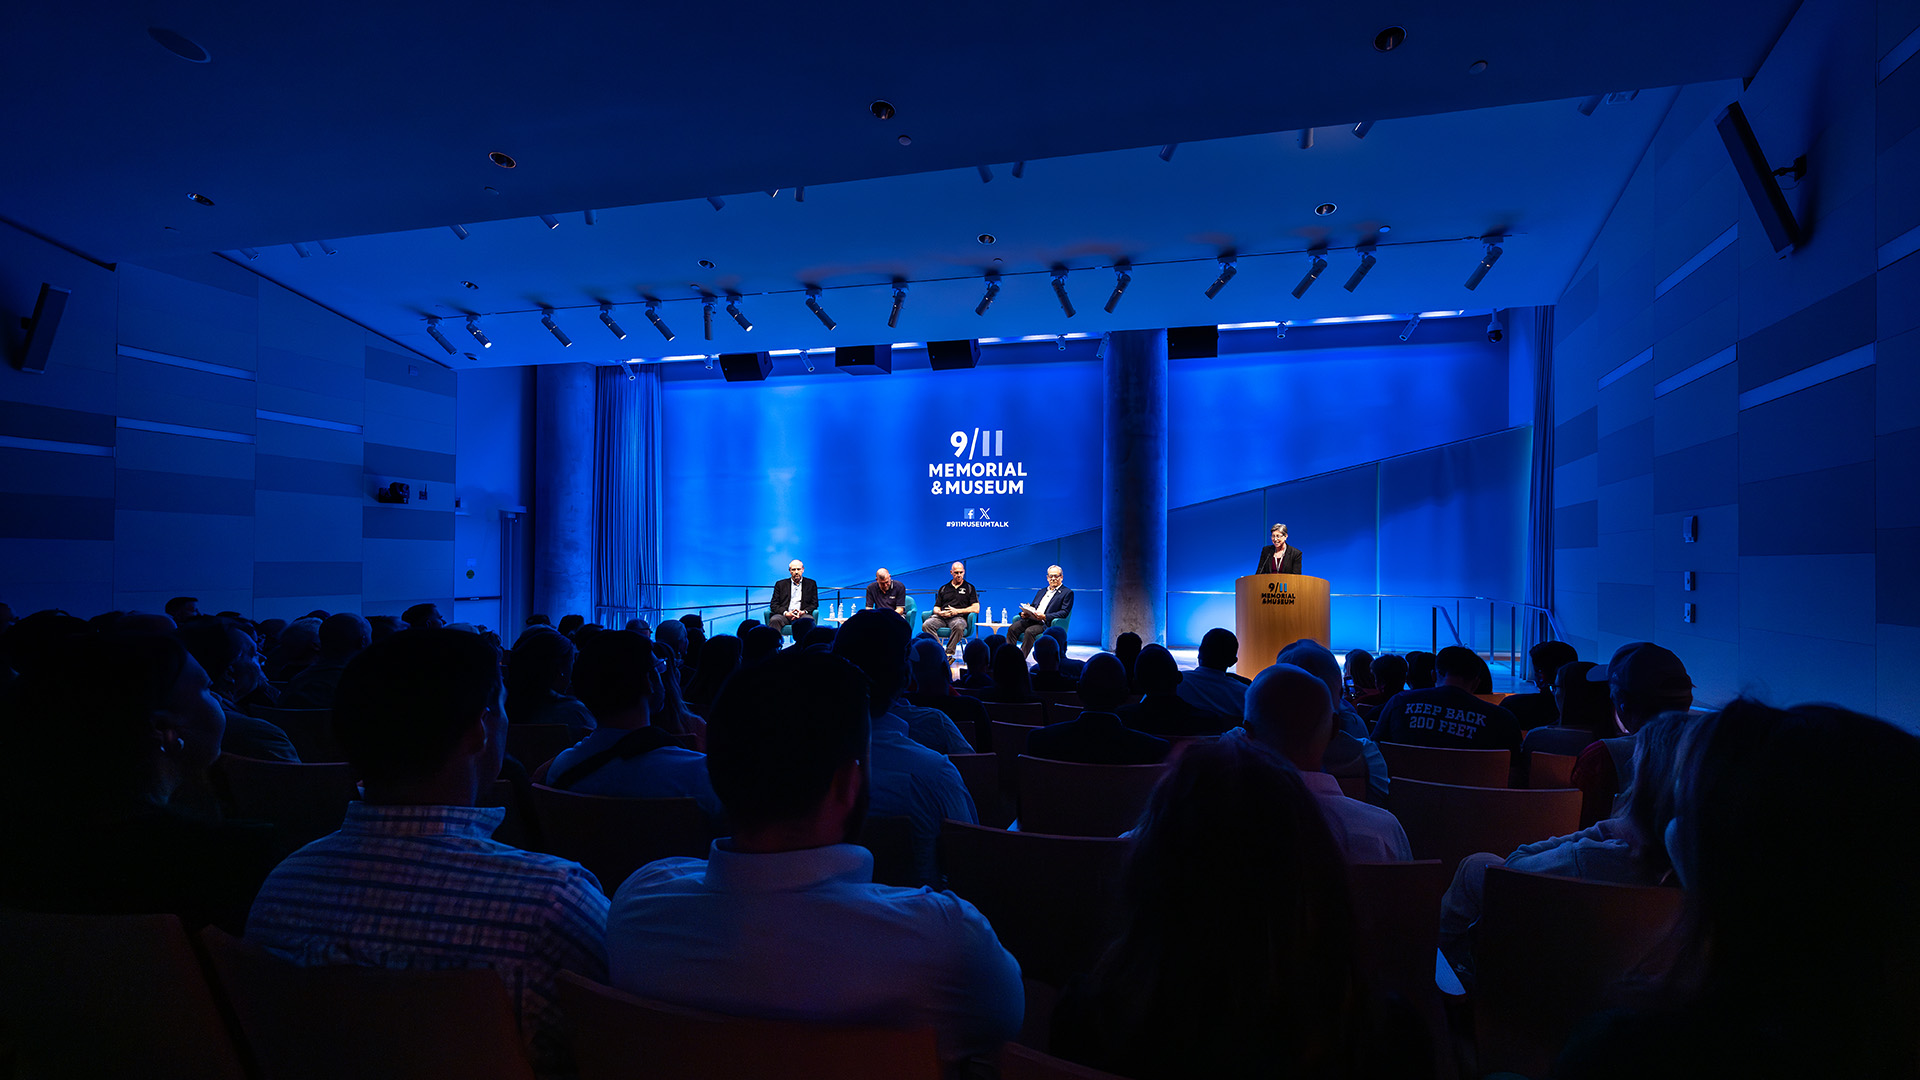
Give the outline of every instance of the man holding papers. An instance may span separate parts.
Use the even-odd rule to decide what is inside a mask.
[[[1073,600],[1072,590],[1064,586],[1062,567],[1055,565],[1048,567],[1046,575],[1047,585],[1036,592],[1033,603],[1020,605],[1020,614],[1009,627],[1008,638],[1010,642],[1018,642],[1023,657],[1029,654],[1036,639],[1056,619],[1070,616]]]

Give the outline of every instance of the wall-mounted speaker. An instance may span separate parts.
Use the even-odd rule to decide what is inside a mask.
[[[891,345],[840,346],[835,349],[835,367],[838,371],[855,375],[891,374]]]
[[[750,353],[725,353],[720,355],[719,360],[725,381],[762,381],[766,379],[773,365],[769,352],[752,352]]]
[[[37,373],[44,372],[60,321],[70,295],[69,290],[42,283],[33,314],[27,328],[27,336],[21,366],[21,371]]]
[[[1759,218],[1776,253],[1785,251],[1800,242],[1800,230],[1775,177],[1773,170],[1759,144],[1740,104],[1734,101],[1717,119],[1716,126],[1731,158],[1733,166]]]
[[[1218,327],[1211,325],[1186,327],[1176,327],[1167,329],[1167,354],[1169,360],[1211,358],[1218,355]]]
[[[932,370],[962,370],[976,367],[982,354],[978,341],[970,339],[958,340],[932,341],[927,343],[929,363]]]

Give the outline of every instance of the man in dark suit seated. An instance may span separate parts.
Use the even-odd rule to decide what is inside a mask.
[[[1030,655],[1036,640],[1055,619],[1070,617],[1073,603],[1073,591],[1063,585],[1063,569],[1057,565],[1047,567],[1045,587],[1037,590],[1033,602],[1021,607],[1019,615],[1008,628],[1007,637],[1010,642],[1018,643],[1023,657]]]
[[[1154,764],[1163,760],[1170,746],[1166,740],[1126,727],[1116,711],[1129,694],[1125,670],[1118,658],[1109,653],[1101,653],[1086,661],[1079,690],[1085,710],[1075,719],[1054,724],[1030,733],[1027,751],[1030,755],[1054,760],[1093,764]]]
[[[1177,694],[1184,677],[1170,651],[1156,643],[1144,646],[1135,665],[1134,684],[1142,694],[1141,700],[1120,710],[1120,715],[1126,724],[1134,729],[1165,737],[1217,735],[1237,725],[1237,719],[1221,717],[1201,712]]]
[[[1288,527],[1283,523],[1277,523],[1272,526],[1270,534],[1271,543],[1263,548],[1254,573],[1259,574],[1281,573],[1290,574],[1302,574],[1301,550],[1288,545]]]
[[[781,633],[791,623],[803,618],[812,619],[818,609],[818,589],[815,580],[805,576],[803,563],[796,559],[788,564],[789,577],[775,583],[766,624]]]

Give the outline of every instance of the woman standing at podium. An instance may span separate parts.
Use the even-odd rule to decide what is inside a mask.
[[[1260,574],[1283,573],[1296,575],[1302,573],[1301,550],[1288,544],[1288,529],[1284,523],[1275,523],[1270,532],[1270,543],[1262,549],[1255,573]]]

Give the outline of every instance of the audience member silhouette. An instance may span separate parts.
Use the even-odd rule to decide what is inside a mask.
[[[8,634],[15,658],[28,657],[19,679],[0,692],[0,735],[16,765],[0,798],[0,905],[36,911],[103,914],[171,913],[194,929],[211,923],[238,934],[253,896],[273,863],[273,834],[269,826],[222,823],[189,807],[207,804],[205,771],[220,750],[225,714],[203,670],[179,641],[161,635],[89,635],[70,632],[84,623],[61,614],[42,612],[23,620]],[[20,630],[44,635],[21,650]]]
[[[835,628],[817,625],[805,634],[803,644],[806,648],[823,647],[830,647],[835,635]]]
[[[746,630],[741,639],[741,664],[742,668],[756,666],[780,650],[784,642],[783,635],[777,630],[767,625],[756,625]]]
[[[1123,887],[1123,928],[1090,976],[1068,988],[1053,1017],[1051,1051],[1071,1060],[1140,1080],[1204,1077],[1327,1077],[1420,1075],[1431,1049],[1405,1030],[1394,1038],[1377,1014],[1359,974],[1355,918],[1343,858],[1300,775],[1270,752],[1245,739],[1190,746],[1156,788],[1136,833]]]
[[[1365,724],[1344,696],[1344,680],[1337,661],[1329,649],[1310,639],[1300,639],[1279,652],[1276,662],[1295,665],[1320,679],[1328,690],[1334,717],[1334,732],[1323,760],[1323,769],[1336,777],[1366,779],[1370,800],[1376,804],[1385,803],[1390,784],[1386,762],[1375,742],[1368,736]]]
[[[706,641],[699,654],[699,663],[693,678],[686,690],[687,704],[695,706],[703,706],[713,701],[722,687],[739,666],[741,653],[741,640],[730,635],[719,635]]]
[[[272,650],[267,655],[262,667],[269,679],[284,682],[320,659],[319,620],[303,617],[287,625],[281,631]]]
[[[1345,658],[1345,672],[1348,689],[1348,698],[1355,701],[1377,689],[1376,681],[1371,669],[1374,657],[1369,651],[1355,648],[1348,651]]]
[[[1029,676],[1032,688],[1038,693],[1062,693],[1077,691],[1078,679],[1066,675],[1060,670],[1061,660],[1061,647],[1056,639],[1044,633],[1035,636],[1032,648],[1034,667]]]
[[[1607,686],[1619,735],[1597,741],[1581,751],[1573,769],[1572,782],[1583,791],[1582,825],[1618,814],[1622,808],[1618,797],[1632,782],[1632,749],[1634,733],[1661,712],[1689,709],[1693,700],[1693,684],[1683,663],[1672,651],[1648,642],[1632,642],[1617,649],[1607,667],[1588,670],[1587,680]]]
[[[1137,691],[1135,668],[1137,660],[1143,648],[1143,640],[1139,634],[1129,631],[1117,635],[1113,653],[1121,662],[1128,675],[1129,685]]]
[[[434,603],[422,603],[409,607],[400,616],[409,629],[437,629],[446,626],[446,620]]]
[[[694,749],[704,752],[706,728],[704,720],[687,707],[682,689],[677,658],[670,647],[656,640],[650,643],[652,653],[661,663],[656,665],[662,684],[662,696],[654,702],[651,718],[652,725],[670,733],[693,736],[695,741]]]
[[[1521,729],[1511,713],[1478,697],[1473,689],[1486,675],[1486,662],[1465,646],[1447,646],[1436,656],[1436,669],[1442,683],[1432,689],[1403,691],[1380,710],[1375,730],[1380,741],[1455,749],[1520,749]]]
[[[563,616],[557,627],[559,632],[570,639],[586,624],[585,616],[575,613],[570,613]]]
[[[1202,713],[1179,695],[1178,690],[1183,683],[1183,676],[1170,652],[1157,643],[1144,646],[1135,662],[1133,688],[1141,694],[1140,700],[1122,707],[1119,716],[1131,728],[1164,737],[1217,735],[1237,724],[1224,718]]]
[[[595,728],[593,716],[578,699],[570,695],[571,673],[577,654],[575,645],[557,631],[541,627],[527,629],[516,642],[507,663],[505,707],[509,721],[518,724],[565,724],[580,738]],[[524,762],[529,768],[540,763]]]
[[[1168,740],[1128,727],[1116,709],[1129,697],[1124,668],[1113,654],[1101,653],[1087,661],[1080,684],[1083,709],[1075,718],[1046,726],[1029,734],[1027,753],[1035,757],[1091,764],[1130,765],[1154,764],[1163,761],[1171,746]]]
[[[545,781],[553,787],[595,795],[631,798],[694,798],[702,811],[717,821],[723,814],[708,778],[705,755],[678,745],[670,732],[651,723],[655,708],[665,700],[664,659],[657,658],[651,640],[629,631],[611,631],[592,636],[581,648],[574,667],[574,690],[596,720],[595,730],[553,759]]]
[[[401,631],[406,628],[404,622],[396,616],[388,615],[376,615],[365,617],[370,629],[371,641],[379,641]]]
[[[1070,659],[1069,646],[1066,628],[1054,624],[1043,631],[1043,636],[1054,638],[1058,644],[1060,652],[1060,671],[1063,676],[1078,680],[1085,661]]]
[[[178,623],[188,619],[202,617],[197,607],[198,599],[193,597],[176,597],[167,601],[163,609],[164,613]]]
[[[210,689],[221,704],[224,717],[224,730],[220,746],[222,752],[260,760],[299,762],[299,754],[284,730],[271,723],[242,712],[238,704],[266,683],[253,637],[237,624],[223,618],[197,618],[185,623],[176,634],[209,678]]]
[[[489,838],[505,819],[503,808],[475,806],[478,795],[501,771],[506,733],[498,652],[477,635],[441,629],[413,629],[371,646],[350,664],[338,687],[333,713],[336,734],[363,785],[364,798],[350,804],[342,828],[289,856],[265,881],[250,915],[245,938],[305,967],[350,963],[401,968],[489,968],[500,974],[516,1010],[536,1068],[544,1076],[562,1075],[572,1067],[555,998],[555,975],[562,969],[604,981],[606,896],[591,873],[566,859],[519,850]]]
[[[970,689],[982,689],[994,686],[991,668],[992,651],[983,639],[974,639],[966,644],[962,654],[963,676],[956,685]]]
[[[1185,673],[1176,691],[1179,697],[1191,705],[1196,712],[1223,731],[1241,723],[1248,680],[1230,671],[1238,662],[1238,639],[1231,631],[1216,627],[1207,631],[1199,644],[1196,669]]]
[[[1618,734],[1606,684],[1589,681],[1587,675],[1596,665],[1590,662],[1576,660],[1563,664],[1557,669],[1551,693],[1555,703],[1557,723],[1528,730],[1522,745],[1524,751],[1576,755],[1594,742]],[[1502,701],[1503,706],[1513,698]]]
[[[1278,663],[1260,672],[1247,691],[1244,707],[1245,735],[1283,757],[1296,768],[1323,815],[1334,841],[1348,859],[1355,862],[1405,861],[1413,857],[1404,829],[1390,811],[1346,796],[1335,777],[1323,770],[1326,752],[1335,732],[1335,712],[1329,688],[1321,678],[1292,664]]]
[[[1026,659],[1017,647],[1009,648],[1005,644],[991,652],[992,685],[978,692],[977,697],[983,701],[1001,703],[1034,703],[1040,700],[1033,691]]]
[[[340,613],[328,617],[319,627],[320,658],[290,678],[281,703],[285,708],[326,708],[331,706],[336,686],[348,663],[371,644],[371,626],[365,619],[354,613]]]
[[[1404,655],[1407,664],[1406,689],[1428,689],[1436,686],[1436,655],[1430,652],[1415,650]]]
[[[832,655],[849,662],[869,679],[868,706],[871,720],[870,811],[877,816],[906,817],[912,832],[914,873],[921,884],[936,884],[939,880],[935,848],[942,820],[949,818],[977,825],[977,811],[959,772],[947,758],[910,738],[905,720],[890,713],[890,707],[907,683],[907,645],[911,635],[906,622],[889,611],[871,609],[855,613],[837,630]]]
[[[1376,685],[1375,689],[1354,699],[1363,717],[1370,717],[1394,695],[1406,688],[1408,665],[1406,658],[1400,655],[1388,653],[1375,657],[1370,664],[1370,670]]]
[[[919,636],[910,643],[910,673],[913,689],[905,701],[921,710],[937,710],[946,717],[946,724],[935,723],[915,710],[906,712],[910,737],[936,751],[950,754],[975,752],[958,725],[961,721],[971,724],[975,732],[983,732],[990,721],[985,705],[972,696],[958,694],[953,688],[943,642],[930,636]]]
[[[1920,920],[1920,831],[1920,739],[1888,723],[1831,706],[1805,705],[1782,711],[1742,698],[1697,721],[1682,747],[1665,844],[1686,895],[1686,912],[1643,1010],[1605,1016],[1569,1043],[1555,1071],[1570,1080],[1605,1077],[1673,1078],[1912,1077],[1920,1055]]]
[[[854,843],[869,805],[880,813],[881,791],[868,795],[869,718],[879,714],[865,694],[870,673],[831,655],[791,649],[738,676],[722,693],[711,714],[711,780],[734,826],[732,838],[715,842],[707,860],[674,857],[646,865],[618,889],[609,919],[608,944],[614,985],[644,997],[731,1015],[934,1030],[941,1058],[950,1065],[990,1056],[1021,1027],[1025,999],[1018,966],[975,907],[949,892],[874,885],[872,855]],[[907,624],[891,613],[867,610],[852,617],[835,640],[904,678]],[[875,631],[869,620],[891,621],[896,632]],[[875,744],[872,766],[879,773],[883,755]]]
[[[735,636],[739,638],[744,642],[747,635],[752,629],[761,625],[760,620],[749,618],[741,621],[736,630]]]
[[[1499,703],[1515,716],[1523,730],[1555,724],[1559,718],[1553,692],[1558,671],[1565,664],[1577,661],[1577,653],[1571,645],[1557,641],[1544,641],[1534,645],[1529,651],[1532,671],[1530,680],[1536,688],[1535,692],[1510,694]]]
[[[673,653],[677,664],[684,662],[688,654],[688,628],[678,620],[663,620],[655,630],[653,636],[655,641],[668,647]]]

